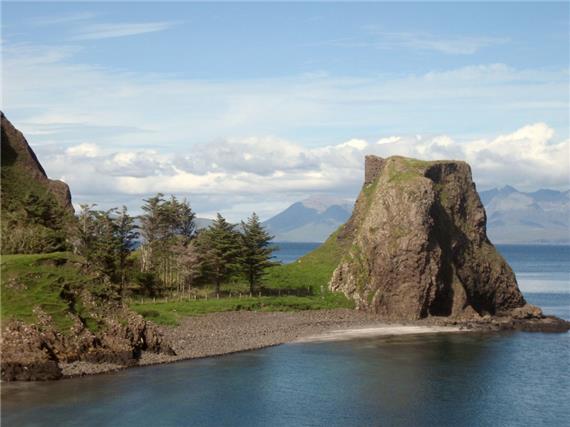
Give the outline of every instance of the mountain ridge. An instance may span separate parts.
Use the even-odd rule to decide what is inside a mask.
[[[570,244],[570,190],[556,190],[543,188],[530,192],[523,192],[510,185],[480,191],[480,197],[489,217],[488,234],[494,242],[502,244]],[[324,208],[322,202],[320,208],[323,213],[332,208],[337,214],[335,220],[328,219],[312,207],[303,201],[295,202],[284,210],[263,222],[275,236],[275,241],[294,242],[322,242],[349,218],[352,206],[347,200],[328,196],[321,201],[330,201],[331,204]]]
[[[328,197],[319,198],[314,196],[311,198],[294,203],[286,209],[263,223],[267,228],[269,232],[275,235],[275,241],[292,242],[318,242],[326,240],[326,238],[349,218],[352,207],[345,199]]]

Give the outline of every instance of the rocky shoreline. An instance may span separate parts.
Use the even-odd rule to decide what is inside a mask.
[[[82,361],[60,364],[64,378],[104,373],[124,369],[128,367],[170,363],[183,360],[216,356],[268,347],[298,341],[319,341],[321,337],[329,337],[334,334],[348,338],[358,337],[361,329],[369,332],[360,336],[432,333],[485,332],[509,330],[518,330],[538,332],[564,332],[570,330],[570,323],[554,317],[532,318],[501,318],[466,320],[458,320],[430,318],[417,321],[390,321],[373,314],[355,310],[343,309],[290,312],[252,312],[246,311],[214,313],[202,316],[184,318],[177,327],[159,327],[160,332],[175,354],[160,353],[143,351],[136,364],[122,365],[110,363],[90,363]],[[376,332],[370,333],[373,328]]]

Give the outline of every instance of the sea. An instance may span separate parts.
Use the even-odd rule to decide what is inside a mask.
[[[1,384],[1,426],[390,426],[570,426],[570,334],[511,332],[489,333],[460,333],[357,339],[346,341],[290,344],[218,357],[192,360],[167,365],[136,368],[103,375],[50,382]],[[570,246],[535,246],[497,245],[516,273],[519,285],[528,301],[543,308],[544,312],[570,320]],[[280,243],[276,257],[283,262],[291,262],[319,245],[307,243]]]

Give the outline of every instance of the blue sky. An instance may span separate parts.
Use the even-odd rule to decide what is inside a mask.
[[[4,2],[2,11],[3,95],[2,108],[10,120],[25,133],[51,175],[69,182],[76,202],[93,202],[105,206],[125,203],[135,210],[142,198],[158,190],[189,196],[198,211],[209,216],[219,209],[235,220],[255,209],[266,217],[296,200],[316,193],[355,197],[361,182],[362,157],[367,153],[411,155],[424,158],[456,157],[470,162],[480,188],[511,184],[527,190],[543,187],[569,188],[569,3],[181,3],[18,3]]]

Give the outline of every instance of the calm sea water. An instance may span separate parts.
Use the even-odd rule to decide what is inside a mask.
[[[421,426],[568,426],[570,418],[570,334],[557,334],[513,332],[453,334],[364,339],[341,342],[292,344],[215,358],[187,361],[169,365],[133,369],[113,374],[45,383],[2,384],[2,426],[225,426],[387,426],[398,425]],[[546,312],[570,319],[570,247],[526,246],[500,246],[499,249],[512,265],[528,300],[542,307]],[[281,244],[280,259],[289,260],[304,253],[300,245]]]

